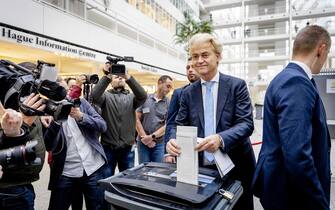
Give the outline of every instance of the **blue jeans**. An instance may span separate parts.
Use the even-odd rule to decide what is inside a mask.
[[[108,163],[103,166],[103,178],[106,178],[111,176],[114,175],[116,166],[118,166],[119,172],[123,171],[130,168],[134,167],[134,151],[130,151],[132,150],[132,146],[127,146],[122,148],[112,149],[110,146],[104,145],[103,146],[107,159]]]
[[[23,210],[21,209],[28,210],[34,210],[34,205],[35,193],[32,185],[30,184],[25,184],[27,185],[22,185],[0,189],[0,209],[3,210]]]
[[[156,146],[152,148],[150,148],[145,145],[139,140],[137,142],[138,149],[139,163],[140,164],[146,162],[163,162],[164,152],[164,142],[156,144]]]
[[[101,170],[99,169],[94,173],[89,176],[84,173],[84,177],[75,178],[64,176],[62,175],[58,181],[56,188],[51,190],[51,193],[49,205],[49,210],[68,210],[68,209],[73,201],[79,193],[84,195],[86,207],[87,210],[96,210],[101,209],[102,204],[103,200],[101,189],[97,186],[97,182],[101,177]]]

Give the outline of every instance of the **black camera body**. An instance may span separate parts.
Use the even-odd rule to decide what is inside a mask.
[[[0,96],[5,108],[11,108],[15,110],[21,110],[25,115],[32,116],[37,116],[50,115],[54,117],[55,120],[62,120],[66,119],[71,110],[72,105],[68,101],[64,100],[67,94],[66,89],[59,85],[54,81],[50,81],[56,78],[57,72],[48,71],[55,66],[54,65],[40,61],[38,61],[37,69],[33,70],[32,71],[21,66],[6,60],[0,60],[0,90],[1,88]],[[42,95],[46,98],[44,101],[46,107],[43,111],[39,111],[26,106],[23,103],[26,97],[32,93],[37,93]]]
[[[113,64],[110,68],[110,70],[108,70],[112,73],[110,74],[117,75],[124,75],[126,74],[126,70],[125,65],[121,64]]]
[[[118,64],[118,62],[122,61],[129,62],[133,62],[134,60],[134,58],[129,56],[113,58],[109,56],[107,56],[106,59],[112,64],[110,68],[108,70],[110,74],[117,75],[125,75],[126,73],[126,69],[125,65],[121,64]]]
[[[71,105],[72,103],[72,107],[76,108],[80,108],[81,103],[80,98],[74,99],[67,98],[67,100]]]
[[[84,84],[97,84],[99,80],[99,76],[96,74],[82,74],[84,75],[81,75],[85,77],[85,81]]]

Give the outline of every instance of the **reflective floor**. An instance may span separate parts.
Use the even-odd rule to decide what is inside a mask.
[[[41,177],[39,181],[38,181],[33,184],[35,189],[36,195],[35,206],[36,210],[42,210],[47,209],[49,201],[50,193],[47,189],[49,177],[49,169],[47,164],[45,164],[43,169],[41,173]],[[335,210],[335,139],[333,139],[332,142],[331,160],[333,175],[331,189],[332,187],[331,198],[331,210]],[[262,139],[262,120],[256,120],[254,121],[255,125],[255,129],[253,134],[251,138],[252,143],[257,143],[261,141]],[[262,144],[258,144],[253,146],[255,152],[256,158],[257,158]],[[255,198],[255,210],[261,210],[263,209],[260,204],[257,198]],[[137,153],[135,162],[137,163]]]

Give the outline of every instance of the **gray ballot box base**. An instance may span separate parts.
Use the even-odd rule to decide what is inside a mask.
[[[199,168],[199,185],[193,185],[177,182],[174,174],[176,165],[163,163],[145,163],[130,169],[129,169],[113,176],[99,181],[99,186],[105,189],[105,199],[109,204],[111,209],[129,209],[133,210],[142,209],[146,210],[167,209],[173,210],[182,209],[188,210],[189,209],[200,210],[204,209],[227,210],[232,209],[244,191],[239,181],[231,180],[227,177],[221,178],[217,171],[209,169]]]

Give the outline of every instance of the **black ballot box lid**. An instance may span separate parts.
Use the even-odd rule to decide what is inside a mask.
[[[176,181],[176,165],[174,164],[149,162],[151,163],[145,163],[127,170],[108,178],[99,181],[99,186],[106,190],[105,195],[105,199],[112,204],[120,205],[124,208],[133,209],[144,209],[145,204],[150,209],[215,209],[219,204],[226,208],[219,209],[231,209],[225,207],[232,207],[241,195],[243,190],[239,181],[231,180],[227,177],[221,178],[217,170],[203,168],[199,168],[199,185],[193,185]],[[228,198],[223,192],[229,192]]]

